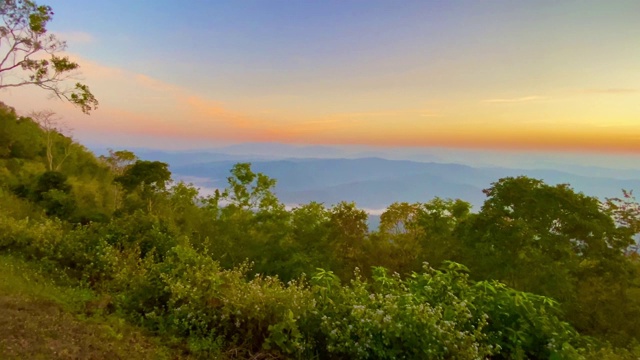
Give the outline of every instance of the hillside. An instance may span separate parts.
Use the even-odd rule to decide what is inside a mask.
[[[0,358],[8,360],[37,359],[171,359],[188,358],[180,354],[180,349],[172,349],[161,344],[162,339],[152,337],[142,329],[128,325],[120,318],[99,307],[101,299],[89,289],[70,285],[68,279],[64,280],[53,275],[41,265],[28,262],[14,256],[0,255],[0,309]]]
[[[1,106],[0,119],[0,161],[0,258],[7,263],[0,298],[5,309],[0,354],[7,357],[126,357],[156,358],[174,353],[197,358],[345,359],[446,358],[503,358],[636,359],[640,324],[630,320],[640,317],[640,262],[632,241],[640,228],[640,206],[630,194],[605,203],[563,184],[554,184],[523,175],[500,177],[506,169],[379,159],[294,159],[234,163],[230,160],[177,166],[154,160],[144,160],[128,150],[111,151],[99,157],[57,130],[45,130],[31,118],[18,116],[9,106]],[[636,184],[631,180],[588,178],[559,171],[532,172],[555,181],[574,180],[591,189]],[[205,177],[218,189],[207,195],[187,183],[172,180],[180,176]],[[364,201],[376,194],[369,204],[380,207],[379,228],[368,228],[368,213],[350,200]],[[171,349],[158,345],[157,339],[170,339]],[[64,285],[50,284],[50,276],[64,280]],[[481,207],[459,197],[473,198]],[[46,275],[28,270],[31,265]]]

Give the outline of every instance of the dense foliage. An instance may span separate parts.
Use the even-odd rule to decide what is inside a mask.
[[[632,241],[640,226],[638,207],[631,195],[603,202],[574,191],[567,185],[550,186],[539,180],[524,177],[500,179],[485,191],[488,200],[476,214],[465,201],[436,198],[424,203],[395,203],[388,207],[377,230],[367,229],[367,214],[350,202],[327,206],[313,202],[288,210],[272,192],[276,180],[253,172],[249,164],[237,164],[229,174],[228,187],[204,198],[189,184],[172,182],[167,163],[140,160],[129,151],[113,151],[99,158],[57,131],[50,134],[30,118],[18,117],[10,107],[0,106],[0,250],[51,264],[103,294],[102,311],[113,311],[160,334],[182,340],[193,354],[204,357],[332,359],[473,359],[484,358],[527,359],[638,358],[640,329],[640,263]],[[61,166],[51,169],[52,160]]]

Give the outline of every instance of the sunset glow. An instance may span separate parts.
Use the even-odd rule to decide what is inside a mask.
[[[201,148],[240,142],[278,142],[302,144],[353,144],[377,146],[448,147],[510,150],[577,151],[640,153],[640,50],[638,46],[640,2],[577,2],[489,2],[387,1],[267,2],[262,1],[201,3],[153,2],[90,4],[76,0],[49,0],[56,13],[50,29],[69,42],[69,54],[81,64],[81,78],[100,100],[100,108],[89,117],[35,89],[23,88],[0,92],[0,100],[25,113],[46,106],[60,114],[70,125],[76,138],[84,143],[161,148]],[[101,21],[90,21],[91,14],[99,13]]]

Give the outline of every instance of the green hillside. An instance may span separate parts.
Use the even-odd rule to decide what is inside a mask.
[[[476,214],[465,201],[435,198],[419,203],[394,203],[386,209],[377,232],[367,229],[367,214],[349,202],[328,207],[314,202],[288,210],[273,193],[276,180],[252,171],[250,164],[238,163],[229,174],[227,187],[208,197],[201,197],[192,185],[172,182],[167,163],[140,160],[124,149],[99,158],[56,130],[48,130],[5,105],[0,108],[0,255],[4,266],[0,298],[3,328],[0,355],[9,357],[71,358],[89,346],[98,358],[136,354],[140,358],[187,356],[196,358],[391,359],[475,359],[479,358],[512,359],[636,359],[640,354],[640,281],[637,249],[630,247],[640,228],[639,204],[629,195],[602,203],[565,185],[552,186],[528,177],[500,178],[485,192],[486,202]],[[158,340],[172,345],[171,349],[158,345]],[[50,341],[37,344],[36,337]]]

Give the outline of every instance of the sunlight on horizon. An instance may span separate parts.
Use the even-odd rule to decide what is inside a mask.
[[[71,57],[81,65],[81,80],[87,83],[100,101],[100,108],[87,118],[68,105],[48,99],[37,89],[23,88],[0,92],[0,99],[24,114],[44,106],[53,109],[65,119],[81,142],[164,148],[185,147],[200,148],[219,143],[265,142],[301,144],[360,145],[387,147],[440,147],[510,151],[555,151],[640,154],[640,73],[634,59],[640,58],[640,48],[629,45],[640,31],[629,12],[631,5],[586,2],[581,4],[492,4],[467,3],[468,8],[457,8],[449,4],[410,2],[396,8],[373,1],[368,7],[351,4],[316,4],[300,8],[227,9],[232,17],[252,19],[262,26],[260,30],[219,20],[207,27],[208,40],[198,49],[175,44],[175,49],[154,44],[167,30],[157,28],[153,35],[138,26],[130,15],[103,8],[105,20],[122,15],[120,29],[87,22],[81,17],[87,9],[79,9],[64,1],[51,1],[56,15],[50,27],[69,43]],[[196,39],[201,39],[178,6],[174,15],[176,23]],[[152,40],[150,52],[131,47],[131,41],[141,44]],[[215,9],[213,5],[195,4],[204,14]],[[356,16],[345,18],[338,10],[349,8]],[[376,20],[388,30],[374,35]],[[167,15],[153,12],[147,16],[156,20]],[[304,40],[303,34],[316,41],[313,46]],[[287,15],[283,23],[270,18]],[[236,29],[227,39],[221,34]],[[193,21],[207,19],[199,15]]]

